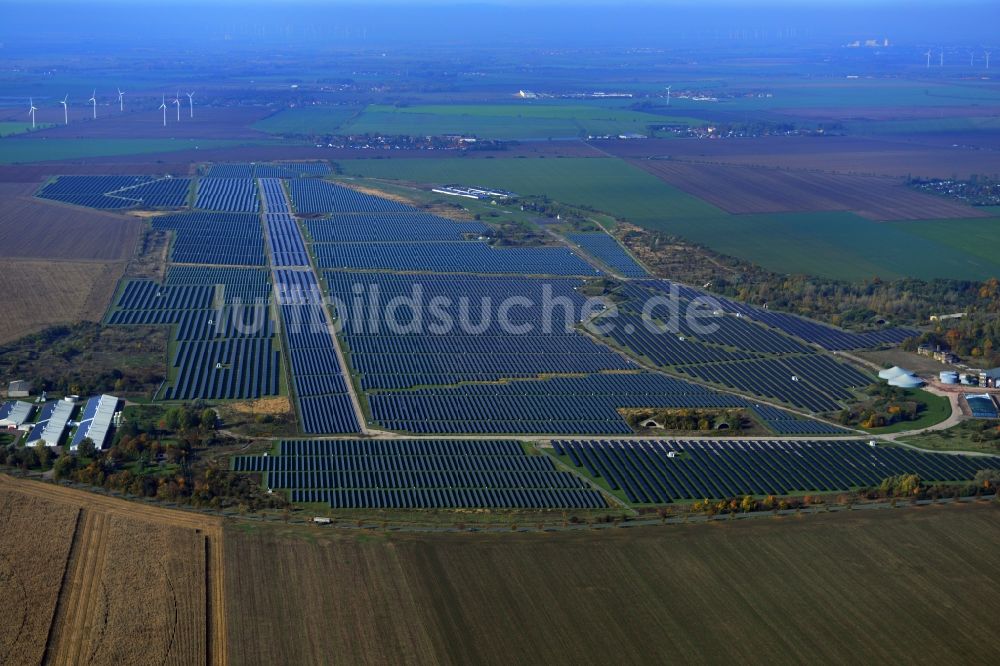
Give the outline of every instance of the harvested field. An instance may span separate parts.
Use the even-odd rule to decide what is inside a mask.
[[[4,259],[4,270],[0,271],[0,293],[4,294],[4,317],[0,318],[0,343],[11,341],[51,325],[87,321],[101,321],[114,292],[118,280],[126,265],[120,262],[96,262],[53,261],[40,259]]]
[[[872,661],[897,659],[899,654],[917,655],[929,663],[991,663],[995,621],[988,611],[1000,581],[1000,553],[990,546],[1000,539],[1000,507],[979,505],[872,511],[658,528],[529,534],[381,534],[258,527],[226,531],[227,585],[230,606],[241,611],[230,615],[231,654],[235,664],[420,662],[425,663],[737,663],[844,663],[862,654]]]
[[[4,487],[0,487],[0,596],[3,608],[3,621],[0,625],[0,664],[41,663],[54,613],[79,511],[79,507],[55,502],[39,497],[27,497]]]
[[[132,256],[141,222],[133,218],[40,200],[32,197],[37,185],[22,183],[0,183],[0,256],[6,257],[81,260],[122,261]]]
[[[147,163],[137,162],[124,164],[109,163],[98,165],[83,165],[75,163],[49,163],[45,165],[0,165],[0,183],[22,182],[39,183],[56,174],[65,175],[163,175],[168,174],[182,176],[191,172],[193,165],[186,163]]]
[[[925,144],[871,137],[815,137],[793,136],[705,141],[693,139],[658,139],[604,142],[593,145],[614,156],[635,158],[666,157],[679,161],[804,170],[847,174],[904,177],[908,175],[924,177],[967,177],[972,174],[997,174],[997,154],[991,150],[978,150],[942,142]]]
[[[955,201],[914,191],[897,179],[818,172],[689,163],[670,160],[630,160],[630,162],[687,193],[705,200],[732,214],[796,212],[851,211],[872,220],[897,220],[987,217],[988,213]]]
[[[133,503],[48,484],[16,480],[0,474],[0,489],[12,496],[17,507],[42,500],[79,515],[68,559],[61,560],[66,570],[54,576],[59,593],[57,606],[47,642],[41,641],[47,663],[64,664],[223,664],[227,662],[221,568],[221,523],[214,518]],[[35,550],[29,562],[32,567],[44,562],[48,551]]]

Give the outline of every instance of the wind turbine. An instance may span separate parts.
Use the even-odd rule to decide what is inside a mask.
[[[60,103],[64,106],[64,123],[68,126],[68,93]]]
[[[991,53],[990,51],[984,51],[986,68],[988,71],[989,67]]]
[[[163,98],[161,102],[161,106],[159,107],[163,112],[163,126],[166,127],[166,111],[167,107],[165,103],[165,96],[163,96]]]
[[[119,89],[118,90],[118,98],[120,106],[120,112],[123,112],[123,98],[125,94],[124,92]]]
[[[93,104],[93,119],[96,119],[96,89],[92,92],[92,97],[87,101]]]
[[[193,102],[194,92],[188,92],[187,95],[189,99],[190,113],[190,117],[193,118]]]
[[[29,104],[30,106],[28,114],[31,116],[32,128],[33,130],[35,127],[35,113],[37,110],[33,103],[33,99],[29,98]]]
[[[926,59],[926,66],[929,70],[930,66],[930,63],[932,52],[930,49],[925,53]]]
[[[943,67],[944,59],[944,49],[942,48],[940,52],[939,61],[939,66]]]
[[[177,118],[178,123],[180,119],[180,108],[181,104],[179,98],[179,91],[175,94],[175,98],[171,102],[176,105]]]
[[[974,65],[975,51],[969,51],[970,59],[970,68],[975,66]]]
[[[671,90],[672,86],[667,86],[666,89],[667,94],[666,99],[666,105],[670,107],[670,98]]]

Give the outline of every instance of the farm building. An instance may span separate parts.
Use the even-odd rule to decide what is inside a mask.
[[[38,421],[31,430],[26,441],[26,446],[33,446],[43,441],[50,447],[59,446],[76,405],[75,401],[69,398],[64,398],[63,400],[51,402],[43,406]]]
[[[979,375],[979,386],[992,387],[1000,386],[1000,368],[995,368],[981,371]]]
[[[9,383],[7,394],[9,398],[21,398],[30,396],[32,386],[31,383],[25,380],[16,380]]]
[[[0,406],[0,428],[16,429],[19,428],[28,421],[34,409],[33,405],[27,402],[15,401],[9,401]]]
[[[70,450],[75,452],[84,439],[88,438],[94,442],[96,449],[100,450],[104,448],[119,402],[117,397],[109,395],[102,395],[90,398],[85,406],[76,431],[70,443]]]

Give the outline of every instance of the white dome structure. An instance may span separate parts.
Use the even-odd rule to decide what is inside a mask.
[[[924,385],[925,382],[915,375],[911,374],[903,374],[888,380],[888,385],[903,388],[917,388]]]
[[[905,369],[895,365],[894,367],[880,371],[878,375],[880,378],[888,380],[905,375],[910,375],[914,374]]]

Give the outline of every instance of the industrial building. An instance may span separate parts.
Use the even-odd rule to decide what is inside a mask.
[[[48,403],[42,407],[38,422],[34,424],[27,438],[26,445],[33,446],[42,441],[48,446],[52,447],[59,446],[67,428],[70,419],[76,407],[76,402],[71,398],[63,398],[65,399]]]
[[[969,407],[971,414],[974,418],[994,419],[998,418],[998,414],[996,406],[992,398],[989,394],[963,394]]]
[[[21,428],[30,418],[34,410],[34,406],[30,403],[19,401],[9,401],[0,406],[0,428],[15,429]]]
[[[1000,386],[1000,368],[992,368],[994,369],[984,370],[979,373],[979,385],[985,387],[996,387]]]
[[[117,397],[109,395],[102,395],[89,398],[80,417],[77,429],[70,443],[70,451],[76,451],[84,439],[90,439],[94,444],[97,450],[103,449],[107,440],[119,402]]]

